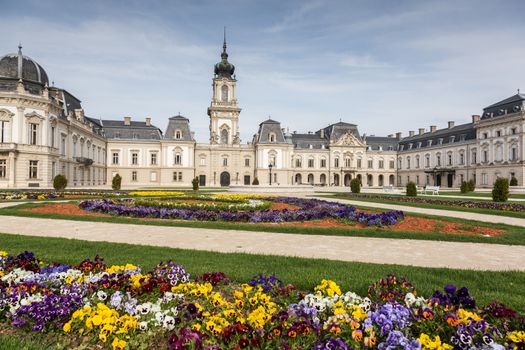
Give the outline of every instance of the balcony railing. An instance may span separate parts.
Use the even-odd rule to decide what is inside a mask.
[[[79,163],[84,166],[89,166],[93,164],[93,159],[85,157],[76,157],[75,160]]]

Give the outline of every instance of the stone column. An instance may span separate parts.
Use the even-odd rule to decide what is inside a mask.
[[[9,178],[8,187],[12,188],[16,187],[16,157],[14,152],[9,152]]]

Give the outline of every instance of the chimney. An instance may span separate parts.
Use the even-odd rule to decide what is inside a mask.
[[[448,121],[448,127],[449,129],[454,127],[455,123],[454,121]]]
[[[320,138],[323,139],[324,139],[325,135],[324,133],[324,129],[320,129]]]
[[[480,116],[478,115],[472,115],[472,123],[478,123],[480,120]]]
[[[414,131],[409,131],[409,137],[413,137],[415,133]]]
[[[148,127],[151,126],[151,119],[150,117],[146,117],[145,120],[146,127],[147,125]]]
[[[195,132],[193,131],[190,132],[191,136],[191,139],[194,140],[195,140]]]
[[[430,132],[432,133],[436,131],[437,129],[438,128],[434,125],[431,125],[430,128]]]
[[[395,136],[393,134],[389,134],[388,136],[389,138],[393,138]]]
[[[399,141],[400,140],[402,136],[402,132],[398,132],[396,133],[396,137]]]
[[[425,129],[424,128],[420,128],[418,129],[419,131],[419,135],[423,135],[425,133]]]
[[[124,125],[129,126],[131,125],[131,117],[127,116],[129,117],[124,117]]]

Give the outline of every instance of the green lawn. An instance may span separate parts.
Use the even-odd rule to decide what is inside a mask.
[[[372,196],[377,196],[378,198],[364,198],[357,196],[353,196],[350,194],[340,195],[342,194],[333,194],[335,195],[324,196],[322,197],[332,198],[336,198],[373,203],[394,204],[409,207],[413,207],[459,211],[464,212],[472,212],[476,213],[520,218],[525,218],[525,211],[519,212],[515,212],[500,210],[477,208],[472,208],[448,205],[444,205],[427,203],[411,203],[399,201],[392,199],[383,199],[379,198],[382,194],[365,194]],[[462,201],[461,199],[451,198],[440,198],[449,201]],[[388,194],[389,197],[406,197],[402,195],[394,195]],[[524,202],[507,202],[511,204],[524,204]],[[474,202],[477,200],[467,200]],[[487,201],[480,200],[480,202],[485,202]],[[435,197],[433,199],[441,199]],[[405,210],[409,212],[409,209]]]
[[[204,272],[221,271],[237,282],[246,282],[258,273],[275,274],[286,284],[292,283],[302,290],[310,290],[324,278],[334,279],[345,290],[351,290],[361,295],[366,295],[368,285],[388,273],[402,274],[417,285],[419,294],[428,296],[435,290],[449,283],[468,287],[481,306],[495,299],[521,311],[525,310],[523,295],[525,283],[525,272],[485,272],[436,268],[428,268],[362,263],[341,262],[328,260],[245,254],[223,253],[134,245],[52,238],[45,238],[15,235],[0,234],[0,249],[16,254],[25,250],[34,252],[37,256],[47,261],[74,264],[88,257],[92,258],[97,254],[105,258],[108,264],[123,264],[128,262],[141,265],[145,269],[149,269],[161,260],[171,259],[183,265],[193,276]]]
[[[459,223],[465,226],[472,225],[503,229],[507,233],[493,237],[488,237],[472,235],[452,234],[447,234],[435,232],[393,231],[378,227],[362,228],[325,228],[264,225],[245,223],[211,222],[156,220],[125,217],[101,217],[24,212],[20,210],[46,204],[33,202],[19,205],[15,207],[0,209],[0,215],[9,215],[26,217],[49,218],[82,221],[107,222],[116,223],[147,225],[204,228],[272,232],[296,234],[305,234],[339,236],[351,236],[385,238],[429,240],[463,242],[520,245],[525,245],[525,233],[523,228],[513,226],[478,222],[453,218],[438,218],[439,220]],[[368,205],[368,208],[363,201],[365,209],[381,210]],[[431,216],[418,214],[410,214],[414,216],[436,218]],[[72,204],[78,201],[71,201]]]

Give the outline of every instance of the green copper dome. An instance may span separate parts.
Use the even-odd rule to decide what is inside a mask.
[[[224,40],[223,48],[223,52],[221,54],[221,61],[215,65],[214,72],[217,77],[225,77],[231,79],[232,79],[232,74],[233,76],[235,70],[235,66],[229,62],[228,61],[228,55],[226,51],[226,40]]]

